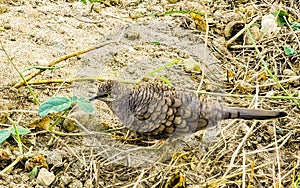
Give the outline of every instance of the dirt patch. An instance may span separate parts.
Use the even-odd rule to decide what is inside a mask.
[[[26,87],[13,88],[21,79],[3,51],[0,51],[1,77],[0,110],[1,130],[15,123],[25,127],[31,127],[31,134],[22,136],[23,150],[26,155],[22,159],[14,138],[7,139],[0,147],[0,170],[6,170],[0,176],[0,185],[6,187],[32,187],[38,185],[50,185],[56,187],[201,187],[235,187],[250,185],[257,187],[268,187],[281,185],[285,187],[299,186],[299,108],[293,99],[288,99],[286,94],[271,77],[245,31],[234,40],[230,40],[237,33],[256,19],[250,30],[269,70],[294,97],[298,97],[300,66],[298,54],[286,55],[283,47],[287,46],[299,52],[299,34],[288,26],[281,26],[268,36],[262,34],[260,30],[263,16],[271,14],[282,6],[257,2],[248,3],[241,1],[208,1],[204,3],[189,1],[108,1],[86,5],[76,1],[63,2],[31,1],[3,1],[0,7],[0,41],[16,67],[26,76],[35,71],[24,69],[35,66],[46,66],[49,62],[76,51],[99,45],[111,40],[116,40],[121,36],[122,40],[78,56],[67,59],[56,65],[58,69],[46,70],[32,80],[36,82],[32,87],[39,100],[44,101],[54,95],[68,96],[73,95],[91,96],[95,92],[97,81],[90,81],[70,84],[70,80],[80,77],[123,78],[138,79],[150,70],[176,59],[194,61],[198,67],[193,64],[185,64],[164,70],[160,75],[171,79],[177,88],[195,90],[201,85],[200,91],[215,91],[216,85],[222,89],[221,98],[230,106],[280,110],[288,113],[288,117],[266,121],[248,121],[236,120],[223,122],[221,132],[205,150],[200,149],[203,142],[197,133],[192,139],[186,138],[183,143],[170,145],[162,160],[145,165],[128,165],[118,162],[112,156],[125,152],[134,149],[127,147],[122,150],[110,141],[117,137],[127,137],[127,130],[107,138],[106,148],[98,145],[88,146],[85,134],[80,128],[66,129],[62,123],[57,126],[54,132],[47,131],[42,127],[32,128],[32,123],[41,119],[37,114],[38,106],[34,102],[32,96]],[[90,124],[93,131],[114,128],[122,126],[118,120],[104,104],[96,102],[96,121]],[[290,22],[299,20],[299,5],[294,1],[283,6],[289,15]],[[188,11],[200,12],[208,24],[208,31],[195,15],[186,13]],[[161,158],[162,152],[141,150],[140,158],[150,155]],[[36,166],[40,173],[30,176]],[[45,85],[40,80],[53,80]],[[56,117],[50,116],[49,120],[52,124]],[[201,92],[209,98],[213,95]],[[59,132],[65,132],[63,137]],[[12,169],[6,169],[10,164]]]

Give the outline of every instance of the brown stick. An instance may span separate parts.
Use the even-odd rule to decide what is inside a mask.
[[[59,63],[60,62],[75,56],[77,56],[87,52],[90,51],[94,50],[109,44],[117,42],[118,41],[107,41],[109,42],[105,42],[97,46],[90,47],[82,50],[71,53],[60,58],[49,63],[48,66],[49,67],[51,67]],[[31,79],[45,71],[47,69],[40,69],[34,72],[33,72],[24,79],[27,81],[31,80]],[[25,82],[23,81],[21,81],[15,85],[14,84],[14,88],[18,88],[22,86],[24,86]]]

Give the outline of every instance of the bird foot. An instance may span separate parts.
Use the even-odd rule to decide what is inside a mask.
[[[152,146],[149,147],[154,148],[159,148],[167,143],[168,143],[168,141],[161,139],[157,140],[147,141],[143,141],[143,142]]]

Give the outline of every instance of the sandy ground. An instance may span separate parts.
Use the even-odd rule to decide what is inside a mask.
[[[279,31],[263,37],[259,29],[264,15],[271,14],[280,8],[288,12],[292,20],[299,21],[299,6],[296,1],[280,5],[257,2],[249,3],[242,1],[208,1],[201,3],[194,1],[105,1],[86,5],[77,1],[11,1],[0,1],[0,41],[3,48],[0,53],[0,62],[1,68],[0,116],[1,130],[14,123],[31,129],[31,133],[22,137],[24,155],[20,154],[14,138],[7,139],[0,147],[0,187],[34,187],[40,185],[46,187],[221,187],[239,187],[251,185],[255,187],[296,187],[300,185],[299,120],[299,107],[295,101],[279,96],[287,96],[266,71],[249,38],[244,34],[231,42],[231,38],[247,24],[257,18],[251,31],[270,70],[280,81],[282,85],[296,98],[299,94],[299,85],[300,64],[297,55],[286,56],[283,50],[284,45],[299,51],[299,32],[294,32],[287,26],[281,26]],[[222,131],[203,151],[202,132],[184,140],[185,144],[171,144],[159,149],[148,149],[124,144],[112,138],[128,136],[126,130],[104,136],[86,138],[81,128],[71,126],[68,122],[60,123],[53,133],[44,128],[47,121],[54,123],[55,115],[43,120],[37,114],[38,106],[34,102],[28,88],[23,86],[19,88],[13,86],[22,81],[16,69],[26,76],[37,70],[27,68],[38,66],[46,66],[51,62],[71,53],[99,45],[103,47],[67,59],[56,64],[58,69],[46,70],[31,80],[37,82],[31,86],[41,103],[54,95],[66,96],[71,95],[90,96],[95,93],[97,82],[93,81],[70,83],[73,78],[99,77],[103,79],[138,79],[150,71],[175,59],[180,59],[184,63],[180,66],[162,71],[159,75],[169,78],[178,88],[195,90],[201,84],[200,91],[216,91],[216,86],[226,97],[221,99],[229,106],[270,109],[286,111],[288,116],[280,119],[265,121],[248,121],[234,120],[221,123]],[[92,117],[81,113],[78,118],[85,122],[86,127],[94,131],[122,126],[118,120],[104,104],[95,102],[97,113]],[[208,31],[195,16],[187,14],[184,10],[200,12],[206,20],[209,26]],[[132,157],[140,157],[133,162],[119,160],[123,154]],[[3,49],[7,52],[12,61],[10,62]],[[32,173],[35,166],[38,170],[37,174]],[[224,47],[227,40],[228,48]],[[118,42],[106,43],[113,40]],[[47,79],[47,83],[40,82]],[[96,138],[96,142],[89,142]]]

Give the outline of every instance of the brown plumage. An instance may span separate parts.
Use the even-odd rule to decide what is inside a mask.
[[[172,87],[163,84],[145,83],[131,87],[130,89],[127,85],[114,81],[106,81],[101,83],[96,96],[90,99],[91,100],[99,99],[107,103],[107,104],[126,127],[127,128],[140,134],[156,138],[164,138],[175,137],[195,132],[217,124],[218,121],[225,119],[241,119],[252,120],[254,119],[263,120],[282,117],[288,115],[284,112],[280,112],[269,110],[258,110],[242,108],[228,108],[224,107],[219,103],[210,101],[203,97],[199,97],[187,92],[177,91]]]

